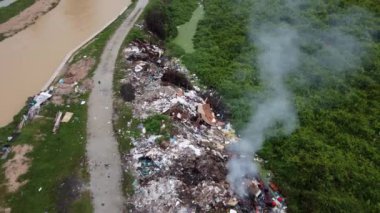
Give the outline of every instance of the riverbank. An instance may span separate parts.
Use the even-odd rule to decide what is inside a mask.
[[[62,62],[70,51],[72,51],[112,21],[128,6],[128,0],[112,0],[108,1],[98,0],[85,0],[81,1],[71,0],[66,0],[60,2],[56,8],[43,16],[34,24],[24,30],[9,38],[0,42],[0,64],[2,65],[0,83],[0,99],[7,101],[0,106],[0,126],[4,126],[11,121],[13,116],[21,109],[28,97],[39,92]],[[6,91],[14,91],[11,93]]]
[[[1,147],[8,144],[12,146],[19,145],[33,145],[33,150],[27,155],[31,158],[30,166],[26,174],[21,179],[28,182],[14,193],[7,192],[6,186],[1,184],[0,191],[0,206],[12,208],[12,212],[23,212],[26,208],[32,212],[54,211],[63,209],[68,212],[92,212],[91,194],[88,190],[89,178],[85,148],[87,140],[87,109],[88,89],[83,93],[76,93],[73,87],[73,91],[63,96],[63,102],[58,103],[49,101],[42,109],[38,118],[26,124],[19,135],[14,133],[22,114],[26,113],[27,107],[22,110],[13,122],[5,127],[0,129],[0,143]],[[77,64],[81,64],[81,61],[91,59],[95,61],[90,67],[86,67],[88,74],[83,81],[78,82],[78,86],[82,87],[87,78],[92,76],[107,41],[131,10],[131,8],[126,11],[115,21],[88,43],[73,56],[66,67],[71,73],[75,72],[71,67],[78,67]],[[52,132],[55,116],[59,111],[64,112],[72,112],[73,116],[68,123],[62,123],[56,134]],[[3,171],[0,178],[0,183],[7,183]],[[7,142],[7,138],[12,135],[16,136],[13,142]],[[9,158],[0,162],[0,166],[3,170],[3,166]],[[53,83],[53,87],[61,84]]]
[[[60,0],[36,0],[33,4],[29,5],[32,1],[27,1],[23,4],[18,3],[23,1],[17,1],[9,6],[4,8],[0,8],[0,41],[15,34],[33,24],[37,21],[37,19],[45,14],[57,6]]]

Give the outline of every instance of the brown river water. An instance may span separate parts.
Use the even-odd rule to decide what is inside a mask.
[[[96,33],[103,29],[109,22],[113,20],[130,4],[130,0],[61,0],[58,6],[48,13],[38,19],[35,24],[11,37],[0,42],[0,127],[5,125],[11,121],[13,117],[24,105],[27,98],[36,94],[40,91],[62,62],[67,54],[76,48]]]

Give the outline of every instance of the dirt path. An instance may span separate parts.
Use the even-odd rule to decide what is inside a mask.
[[[121,188],[121,182],[122,174],[120,157],[118,149],[118,144],[113,134],[112,123],[112,97],[113,75],[114,67],[120,46],[128,33],[148,2],[148,0],[139,0],[135,8],[129,16],[115,33],[108,43],[101,57],[101,60],[95,72],[94,79],[95,85],[90,96],[88,106],[88,136],[87,153],[89,161],[90,175],[91,175],[90,186],[93,196],[94,212],[110,212],[114,213],[123,211],[123,206],[124,200]]]

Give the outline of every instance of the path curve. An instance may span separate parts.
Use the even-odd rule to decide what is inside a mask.
[[[120,155],[118,149],[118,144],[113,134],[112,119],[113,109],[112,105],[113,99],[112,100],[113,73],[116,60],[120,48],[124,39],[147,4],[149,0],[139,0],[135,8],[119,28],[108,42],[102,55],[101,60],[95,72],[94,77],[95,86],[90,95],[88,105],[88,121],[87,132],[88,136],[87,149],[87,156],[89,161],[90,179],[90,187],[93,197],[94,212],[96,213],[113,212],[111,213],[123,212],[124,199],[121,188],[122,172]],[[100,85],[97,81],[101,81]]]

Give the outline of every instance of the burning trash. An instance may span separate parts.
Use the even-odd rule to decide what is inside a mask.
[[[121,80],[123,85],[128,85],[129,94],[124,92],[123,99],[131,104],[134,118],[144,121],[158,115],[168,116],[169,122],[165,123],[159,120],[154,135],[147,125],[139,125],[139,129],[143,134],[131,138],[134,147],[130,152],[123,155],[123,162],[125,169],[130,171],[135,177],[134,189],[135,193],[127,199],[128,205],[135,207],[131,211],[142,212],[248,212],[259,211],[263,212],[275,208],[266,206],[265,194],[266,186],[262,185],[257,177],[249,177],[245,183],[251,191],[247,197],[239,197],[231,188],[227,180],[227,162],[231,155],[225,147],[239,140],[225,116],[220,113],[228,112],[218,98],[212,98],[193,83],[194,75],[190,76],[186,68],[181,65],[177,59],[170,59],[163,57],[163,50],[156,46],[136,40],[123,50],[124,58],[127,68],[125,78]]]

